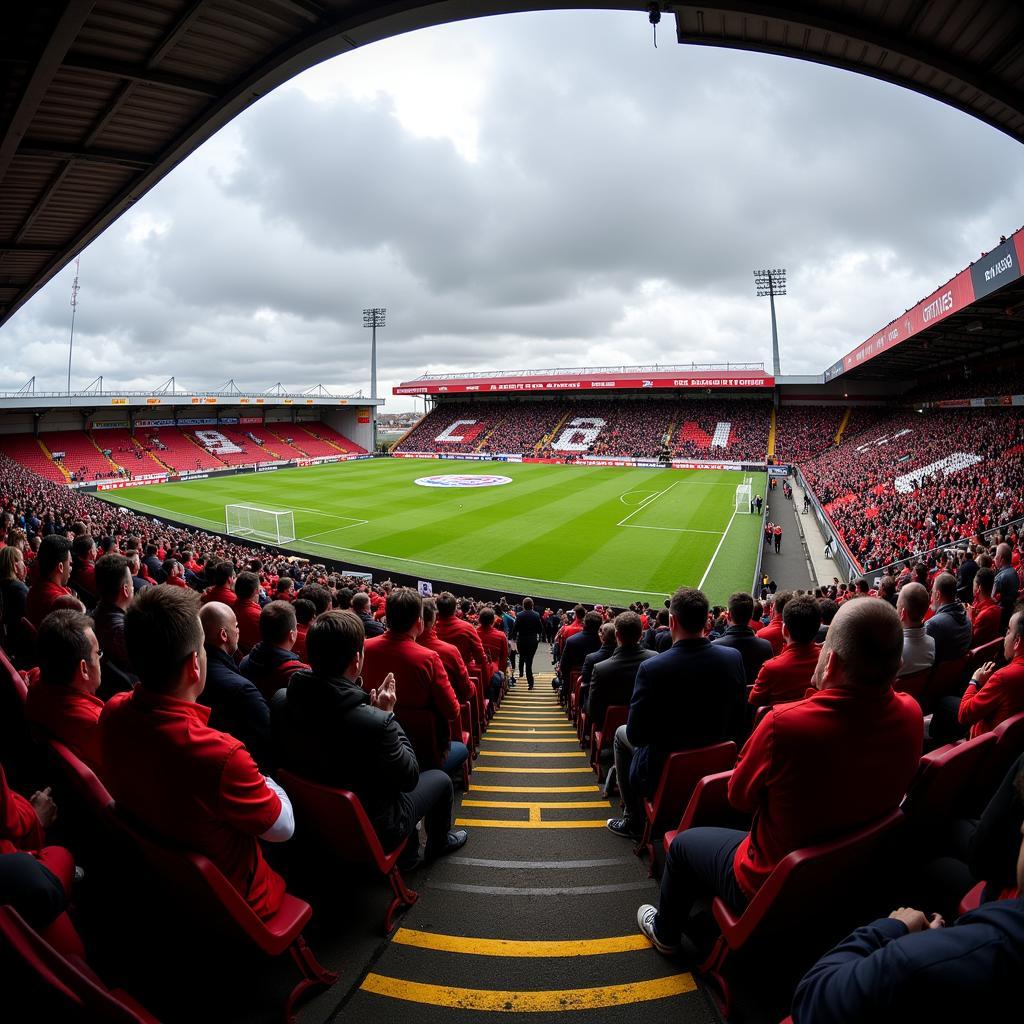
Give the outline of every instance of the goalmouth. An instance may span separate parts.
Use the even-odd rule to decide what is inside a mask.
[[[278,544],[293,542],[296,538],[293,512],[289,510],[272,510],[244,504],[227,504],[225,508],[226,533],[230,536],[246,537]]]
[[[753,495],[752,485],[753,481],[753,476],[745,476],[742,483],[736,487],[735,496],[735,514],[752,514],[754,510],[752,507]]]

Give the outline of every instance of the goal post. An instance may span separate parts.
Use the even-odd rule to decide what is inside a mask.
[[[750,514],[753,512],[751,505],[753,499],[752,478],[746,476],[743,482],[736,487],[735,496],[735,514]]]
[[[272,510],[244,504],[227,504],[225,508],[226,533],[230,536],[246,537],[278,544],[290,543],[296,539],[293,512],[289,510]]]

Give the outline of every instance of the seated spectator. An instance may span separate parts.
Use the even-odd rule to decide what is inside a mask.
[[[439,655],[415,642],[423,629],[422,600],[416,592],[408,588],[393,588],[387,599],[387,630],[384,634],[365,642],[362,678],[364,690],[379,689],[389,675],[394,675],[400,722],[403,709],[410,708],[421,710],[433,716],[438,747],[448,752],[442,764],[429,766],[439,768],[451,775],[459,771],[468,756],[468,748],[460,741],[450,741],[450,722],[460,719],[459,701],[448,679]],[[427,763],[427,753],[423,750],[416,750],[422,766]]]
[[[233,563],[224,559],[207,568],[207,575],[211,585],[202,595],[201,602],[218,601],[233,607],[238,600],[234,590],[235,570]]]
[[[1004,655],[1007,665],[997,670],[994,662],[988,662],[975,671],[961,699],[958,716],[961,726],[970,726],[969,739],[990,731],[1004,720],[1024,711],[1024,611],[1017,611],[1011,618],[1004,642]]]
[[[971,646],[978,647],[995,639],[1001,634],[1001,624],[1002,608],[992,598],[995,579],[995,572],[990,568],[978,568],[974,575],[973,582],[973,601],[970,613],[972,629]]]
[[[364,592],[359,592],[352,595],[351,608],[363,623],[366,637],[368,639],[381,635],[384,631],[384,627],[371,613],[369,595]]]
[[[657,613],[654,619],[645,632],[643,639],[643,646],[650,651],[657,653],[662,653],[672,646],[672,639],[669,627],[669,613],[667,608],[661,608]]]
[[[104,699],[115,693],[130,689],[137,679],[132,671],[124,638],[125,611],[133,598],[134,589],[127,560],[123,555],[109,554],[100,558],[95,564],[95,586],[100,599],[93,612],[94,631],[103,655],[103,678],[100,692]]]
[[[956,571],[957,585],[957,598],[966,603],[972,601],[972,595],[976,593],[974,589],[974,583],[979,566],[975,558],[976,551],[973,545],[967,550],[963,559],[958,566]],[[991,594],[991,586],[988,593]]]
[[[133,588],[133,593],[137,594],[141,590],[154,584],[152,580],[148,579],[141,575],[142,570],[140,557],[137,551],[127,552],[125,556],[128,560],[129,568],[132,574]]]
[[[290,602],[294,600],[296,594],[293,580],[288,577],[283,577],[278,580],[274,596],[274,600],[281,600]]]
[[[896,607],[904,633],[903,660],[898,673],[900,677],[931,668],[935,662],[935,640],[927,632],[924,625],[924,619],[931,601],[927,590],[921,583],[911,582],[904,585],[898,595]]]
[[[332,601],[330,592],[324,587],[315,583],[306,583],[298,593],[297,598],[311,602],[314,606],[316,617],[331,609]]]
[[[278,764],[307,779],[355,792],[387,851],[407,837],[411,840],[402,866],[415,862],[418,854],[417,822],[423,818],[427,835],[426,856],[429,860],[461,848],[467,840],[466,830],[451,830],[454,795],[451,778],[441,770],[420,771],[414,750],[393,713],[397,698],[395,677],[388,673],[368,695],[358,683],[363,667],[364,636],[361,622],[352,612],[332,611],[317,617],[307,634],[307,647],[312,669],[294,674],[283,696],[275,698],[272,712]]]
[[[245,655],[260,641],[260,624],[261,610],[259,602],[259,593],[260,585],[259,578],[254,572],[241,572],[235,580],[235,590],[236,602],[233,607],[238,624],[239,634],[238,649]]]
[[[509,662],[509,646],[505,633],[495,627],[496,616],[493,608],[485,608],[480,611],[477,632],[488,660],[488,673],[485,678],[489,680],[490,686],[489,698],[495,703],[500,696]]]
[[[141,557],[141,565],[145,572],[146,577],[154,584],[158,584],[163,582],[162,564],[162,558],[159,553],[159,549],[157,545],[153,543],[146,543],[144,551],[144,556]]]
[[[764,640],[768,640],[772,647],[774,657],[781,653],[785,643],[783,635],[783,612],[787,603],[794,595],[788,591],[778,591],[775,596],[774,602],[771,608],[771,617],[769,623],[757,631],[757,636]]]
[[[440,658],[449,681],[460,702],[468,702],[473,703],[476,699],[476,687],[470,677],[464,661],[458,648],[439,639],[436,633],[435,626],[437,613],[436,604],[433,598],[423,599],[422,614],[424,629],[416,639],[419,644],[437,653]]]
[[[26,565],[22,551],[18,547],[6,546],[0,550],[0,613],[2,613],[2,634],[5,639],[5,647],[19,664],[28,653],[29,640],[22,632],[21,619],[26,615],[26,605],[29,589],[25,582],[26,574]]]
[[[674,751],[692,749],[724,741],[729,736],[744,698],[744,673],[742,657],[732,648],[715,646],[703,636],[709,605],[702,591],[683,587],[672,596],[669,612],[673,646],[667,651],[642,663],[637,673],[627,724],[617,729],[613,744],[616,778],[624,808],[623,817],[608,819],[608,828],[619,836],[638,838],[643,820],[642,800],[656,789],[665,759]]]
[[[98,723],[104,702],[96,695],[101,683],[100,648],[90,618],[76,611],[61,610],[52,612],[43,620],[38,633],[39,678],[29,689],[25,710],[26,719],[63,744],[99,774],[101,766],[100,741]]]
[[[54,603],[58,598],[73,593],[67,586],[71,570],[71,542],[65,537],[50,533],[42,539],[33,565],[35,576],[26,601],[25,615],[33,625],[38,627],[44,618],[53,608]]]
[[[855,931],[822,958],[807,972],[796,990],[793,1006],[793,1024],[852,1024],[863,1021],[927,1021],[931,1022],[992,1021],[1005,1019],[1018,1000],[1019,982],[1024,964],[1024,843],[1019,841],[1015,876],[1016,890],[1013,897],[984,902],[947,927],[942,917],[905,906]],[[1024,799],[1024,776],[1017,775],[1018,799]]]
[[[772,644],[767,640],[757,636],[749,626],[754,613],[754,601],[750,594],[739,592],[730,597],[728,607],[728,624],[723,635],[713,642],[717,646],[728,647],[739,651],[743,660],[745,683],[750,686],[757,677],[762,665],[773,656]]]
[[[783,614],[783,636],[785,645],[781,653],[765,662],[761,668],[749,697],[749,703],[755,706],[783,703],[802,699],[811,683],[821,649],[814,639],[820,626],[821,617],[817,602],[811,595],[798,595],[786,603]]]
[[[297,598],[293,604],[296,617],[296,640],[293,648],[297,657],[302,661],[306,661],[306,637],[309,627],[316,616],[316,609],[312,602],[303,598]]]
[[[309,665],[302,662],[293,651],[298,635],[297,622],[293,604],[285,601],[272,601],[262,609],[259,619],[259,641],[242,661],[239,667],[240,673],[252,682],[268,702],[279,689],[286,687],[292,674],[301,670],[308,670]]]
[[[935,664],[959,659],[970,650],[972,629],[965,607],[956,597],[956,580],[951,574],[943,573],[935,578],[932,593],[932,606],[935,614],[924,624],[927,634],[935,640]]]
[[[53,922],[66,908],[68,895],[60,878],[30,854],[22,852],[0,853],[0,906],[11,906],[35,931],[41,931]],[[64,851],[70,862],[71,858],[70,852]]]
[[[96,558],[96,544],[91,534],[84,533],[75,537],[72,543],[72,567],[69,583],[70,587],[83,601],[88,608],[96,604],[97,597],[94,570]]]
[[[662,878],[659,907],[643,906],[638,911],[639,927],[661,953],[675,953],[686,934],[691,908],[700,897],[718,895],[736,912],[743,910],[779,862],[790,852],[826,841],[880,819],[899,806],[918,768],[922,747],[923,722],[919,705],[909,696],[891,688],[902,658],[903,634],[897,614],[886,602],[864,599],[844,605],[835,618],[821,652],[813,683],[819,692],[806,700],[771,708],[745,745],[729,782],[728,800],[736,810],[753,815],[750,833],[722,828],[693,828],[680,833],[672,842]]]
[[[821,625],[815,637],[815,642],[820,644],[824,642],[829,628],[839,609],[839,604],[834,600],[827,597],[822,597],[818,602],[822,620]]]
[[[162,571],[164,576],[163,585],[173,586],[182,589],[187,589],[189,585],[185,577],[185,568],[182,563],[173,558],[166,558],[162,565]]]
[[[613,622],[604,622],[599,629],[599,636],[601,645],[597,650],[586,655],[582,669],[582,678],[579,696],[579,704],[582,709],[587,706],[594,667],[612,656],[617,647],[616,640],[615,626]]]
[[[993,589],[993,598],[999,604],[1002,614],[1001,627],[1005,629],[1017,603],[1020,585],[1020,581],[1017,571],[1013,565],[1013,552],[1011,546],[1004,542],[997,545],[995,560],[996,574]]]
[[[563,630],[561,655],[559,659],[559,678],[561,682],[561,692],[563,700],[567,700],[570,690],[572,673],[577,670],[582,674],[583,665],[587,655],[596,652],[601,646],[600,630],[603,620],[602,614],[596,611],[584,612],[581,630],[566,636],[567,630]]]
[[[278,785],[262,776],[241,740],[209,727],[210,710],[196,702],[205,685],[207,662],[197,594],[175,588],[151,587],[139,594],[127,612],[125,636],[130,658],[141,682],[131,693],[114,695],[104,708],[100,721],[104,779],[118,806],[149,831],[170,844],[208,856],[259,916],[269,918],[280,908],[285,892],[285,881],[265,863],[257,838],[278,843],[291,837],[294,825],[290,801]]]
[[[435,629],[438,638],[458,648],[469,672],[478,674],[485,687],[490,683],[487,673],[488,661],[478,634],[472,625],[455,615],[457,604],[455,596],[445,590],[436,600],[437,614]]]
[[[632,698],[637,674],[641,665],[657,656],[655,652],[642,647],[640,643],[642,634],[640,617],[634,612],[627,611],[619,614],[611,625],[616,645],[610,656],[592,664],[590,688],[588,692],[586,708],[588,717],[597,729],[603,724],[607,708],[613,706],[628,706]]]
[[[209,720],[210,727],[239,739],[261,770],[266,774],[271,766],[270,710],[267,701],[255,684],[238,671],[234,660],[238,646],[239,628],[234,610],[219,602],[209,602],[201,606],[199,615],[203,630],[207,665],[205,686],[198,699],[199,704],[210,709]]]

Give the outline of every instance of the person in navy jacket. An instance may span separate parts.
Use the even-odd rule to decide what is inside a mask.
[[[839,1024],[926,1021],[930,1023],[1009,1020],[1017,1018],[1020,982],[1024,969],[1024,901],[1019,894],[1024,885],[1024,841],[1017,856],[1017,897],[987,902],[945,927],[941,916],[903,907],[855,931],[814,965],[799,984],[794,999],[793,1024]],[[1024,799],[1024,774],[1017,774],[1016,786]]]

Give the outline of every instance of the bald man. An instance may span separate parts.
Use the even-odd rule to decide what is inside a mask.
[[[238,648],[239,629],[234,610],[224,603],[213,601],[201,606],[199,614],[204,634],[204,645],[207,656],[206,686],[197,701],[211,709],[210,726],[233,736],[242,741],[262,772],[266,773],[271,767],[270,718],[269,706],[256,686],[237,671],[234,656]]]
[[[935,641],[927,632],[924,626],[924,620],[930,604],[930,596],[926,587],[916,582],[911,582],[904,585],[898,594],[896,608],[903,630],[904,636],[902,662],[898,676],[908,675],[933,667],[935,660]]]
[[[818,692],[803,700],[775,706],[763,718],[744,747],[729,782],[728,801],[738,812],[752,814],[751,833],[721,828],[692,828],[679,834],[671,845],[662,879],[660,905],[639,907],[637,925],[659,951],[670,955],[680,951],[692,906],[700,897],[718,895],[737,912],[743,910],[779,862],[791,852],[851,833],[897,809],[917,769],[922,750],[923,724],[920,706],[907,694],[895,692],[892,685],[901,663],[904,637],[898,614],[886,601],[865,599],[843,604],[830,627],[811,681]],[[686,952],[692,957],[698,953],[691,941]]]

